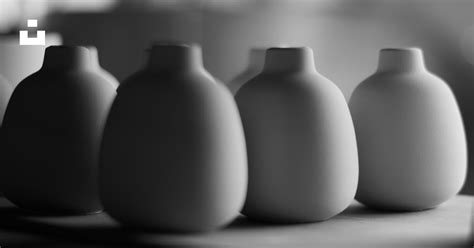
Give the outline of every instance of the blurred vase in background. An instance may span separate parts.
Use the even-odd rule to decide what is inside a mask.
[[[232,96],[225,86],[217,83],[204,67],[200,48],[194,45],[158,43],[152,47],[147,65],[122,82],[109,116],[103,137],[100,178],[101,199],[107,212],[120,223],[142,229],[165,231],[208,231],[225,225],[238,216],[245,199],[247,184],[247,161],[244,136],[238,110]]]
[[[240,88],[252,78],[261,72],[264,63],[265,53],[266,49],[262,48],[251,48],[249,55],[248,67],[244,71],[239,74],[227,84],[227,86],[231,92],[234,96]]]
[[[116,94],[114,88],[94,71],[88,50],[84,47],[51,46],[46,49],[43,65],[40,70],[25,78],[15,89],[7,108],[2,128],[1,148],[3,152],[0,165],[0,188],[6,198],[21,208],[51,214],[81,214],[97,212],[102,209],[99,199],[97,176],[99,163],[99,152],[103,129],[110,106]]]
[[[369,207],[402,211],[414,211],[432,208],[449,199],[459,192],[465,180],[467,160],[466,141],[461,115],[453,93],[447,84],[425,68],[422,52],[419,48],[405,48],[401,49],[384,49],[380,51],[378,70],[357,87],[350,99],[350,105],[357,136],[360,166],[360,176],[356,199]]]
[[[304,47],[289,48],[271,48],[266,51],[265,62],[262,72],[245,84],[237,93],[235,97],[241,114],[246,139],[249,165],[249,186],[243,214],[250,218],[269,222],[292,223],[323,221],[341,212],[352,202],[357,188],[358,172],[357,150],[354,129],[348,107],[343,95],[336,85],[320,74],[315,69],[312,49]]]
[[[111,84],[114,88],[118,88],[119,84],[118,80],[110,73],[104,69],[100,66],[99,57],[99,53],[96,47],[92,46],[88,46],[87,48],[89,49],[91,60],[92,65],[97,71],[104,79],[106,81]]]

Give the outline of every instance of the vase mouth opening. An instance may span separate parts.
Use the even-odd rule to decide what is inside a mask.
[[[267,49],[265,54],[264,71],[271,72],[298,72],[296,71],[314,72],[316,71],[314,63],[313,52],[311,48],[307,47],[273,47],[268,49]]]
[[[52,69],[77,68],[85,68],[91,66],[91,56],[90,52],[86,47],[78,46],[61,45],[59,46],[50,46],[46,48],[43,63],[42,68],[47,69]]]
[[[310,50],[312,53],[312,49],[308,47],[302,46],[291,47],[283,46],[279,46],[275,47],[271,47],[266,50],[271,51],[294,51],[292,52],[299,51],[305,51],[309,52]]]
[[[307,47],[271,47],[266,50],[266,52],[267,54],[272,53],[272,54],[276,54],[280,56],[294,56],[309,55],[313,56],[313,51],[311,48]]]
[[[419,47],[400,47],[398,48],[383,48],[379,51],[384,52],[422,52],[422,49]]]
[[[189,48],[194,46],[198,46],[197,44],[190,42],[184,42],[172,40],[163,40],[159,41],[153,41],[151,44],[151,48],[156,47],[175,47],[179,48],[180,47],[185,48]]]

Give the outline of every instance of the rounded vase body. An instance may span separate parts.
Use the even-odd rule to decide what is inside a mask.
[[[416,48],[407,48],[403,49],[383,49],[380,54],[378,71],[361,83],[351,96],[350,104],[357,136],[360,162],[360,177],[356,199],[369,207],[401,211],[412,211],[432,208],[454,196],[461,188],[465,179],[467,162],[466,143],[462,120],[455,98],[447,84],[427,70],[424,65],[422,51]]]
[[[110,107],[116,92],[113,87],[95,74],[90,64],[90,58],[88,50],[82,47],[53,46],[46,49],[44,62],[41,69],[24,79],[15,89],[7,108],[3,123],[1,144],[5,153],[0,168],[1,188],[6,198],[18,206],[30,210],[56,214],[80,214],[101,211],[97,180],[100,144],[104,125]]]
[[[325,220],[341,212],[351,203],[355,195],[358,177],[357,149],[354,129],[348,107],[342,93],[335,85],[315,70],[312,50],[308,48],[272,48],[267,50],[263,71],[240,89],[235,97],[240,111],[246,137],[249,166],[249,186],[243,214],[251,218],[271,222],[290,223],[311,222]]]
[[[228,223],[238,215],[245,199],[247,183],[247,160],[243,130],[238,110],[232,96],[225,87],[215,82],[202,65],[200,48],[196,46],[180,45],[154,45],[146,68],[134,74],[122,83],[108,119],[103,139],[100,180],[101,198],[107,212],[121,223],[137,228],[158,231],[171,231],[188,232],[212,230]]]

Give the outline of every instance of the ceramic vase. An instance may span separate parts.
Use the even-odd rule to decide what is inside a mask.
[[[436,206],[452,197],[460,190],[466,176],[466,141],[460,112],[454,96],[447,84],[425,68],[422,52],[419,48],[405,48],[401,49],[384,49],[380,52],[378,68],[376,72],[360,84],[355,90],[350,100],[350,104],[357,135],[360,163],[360,177],[356,199],[366,205],[376,208],[405,211],[429,209]]]
[[[240,88],[251,79],[255,76],[260,73],[263,67],[265,55],[265,49],[261,48],[253,48],[250,50],[248,66],[243,72],[238,75],[226,85],[234,96]]]
[[[116,93],[112,86],[93,71],[88,50],[83,47],[51,46],[46,49],[43,65],[40,70],[25,78],[15,89],[7,108],[3,122],[1,143],[4,154],[1,159],[0,174],[0,186],[6,198],[21,208],[52,214],[79,214],[96,212],[102,209],[99,199],[97,177],[98,172],[100,141],[108,112]]]
[[[247,83],[237,92],[236,99],[241,115],[247,143],[249,170],[249,181],[247,197],[242,213],[250,218],[263,221],[283,223],[295,223],[323,221],[341,212],[351,203],[355,195],[358,177],[358,169],[357,150],[354,129],[348,107],[342,93],[333,83],[316,71],[313,58],[313,53],[310,48],[302,47],[300,48],[271,48],[266,51],[265,62],[262,72]]]
[[[100,179],[101,198],[107,212],[114,218],[123,224],[137,228],[158,231],[197,232],[211,230],[227,224],[237,216],[244,202],[247,183],[247,162],[244,136],[241,122],[237,107],[232,96],[224,86],[216,83],[203,66],[200,47],[178,44],[155,44],[151,49],[148,63],[144,68],[121,83],[120,90],[109,115],[103,139]]]
[[[90,53],[92,66],[94,67],[99,75],[104,78],[104,80],[111,84],[114,88],[118,88],[119,84],[118,80],[110,73],[101,67],[99,60],[99,54],[97,48],[93,46],[88,46],[87,48],[88,48]]]

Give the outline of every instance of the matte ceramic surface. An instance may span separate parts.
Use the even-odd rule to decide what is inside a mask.
[[[56,214],[80,214],[100,211],[102,209],[99,199],[97,179],[99,156],[99,151],[103,128],[109,109],[116,94],[114,88],[94,72],[91,66],[89,51],[83,47],[52,46],[47,48],[42,68],[25,79],[16,87],[7,108],[3,124],[1,142],[4,154],[1,158],[0,175],[1,190],[7,198],[16,205],[26,209]]]
[[[93,66],[104,80],[111,84],[114,88],[116,88],[120,85],[118,81],[112,74],[105,70],[100,66],[99,58],[99,54],[97,48],[92,46],[88,46],[87,48],[88,48],[90,53],[92,66]]]
[[[138,228],[156,231],[207,231],[227,224],[237,216],[244,202],[247,184],[247,161],[244,136],[238,110],[232,96],[224,86],[216,83],[203,67],[200,47],[175,44],[157,44],[151,49],[149,61],[146,67],[134,74],[121,84],[119,92],[111,110],[104,133],[100,179],[101,198],[107,212],[121,223]]]
[[[367,206],[393,210],[420,210],[434,207],[451,198],[460,190],[466,176],[466,143],[461,116],[454,96],[447,84],[425,68],[421,49],[415,48],[405,49],[383,49],[380,53],[378,70],[358,86],[351,97],[350,104],[358,141],[360,164],[360,179],[356,198]]]
[[[250,51],[249,62],[248,67],[241,73],[228,83],[227,86],[234,96],[240,88],[251,79],[261,72],[264,63],[265,53],[266,49],[260,48],[252,48]]]
[[[247,144],[249,167],[249,183],[247,197],[243,212],[248,217],[264,221],[287,223],[311,222],[325,220],[341,212],[351,203],[355,195],[358,177],[358,169],[357,150],[354,129],[348,107],[344,98],[338,87],[321,75],[315,70],[312,50],[308,48],[272,48],[267,50],[263,71],[240,89],[236,95],[236,99],[242,118]]]

